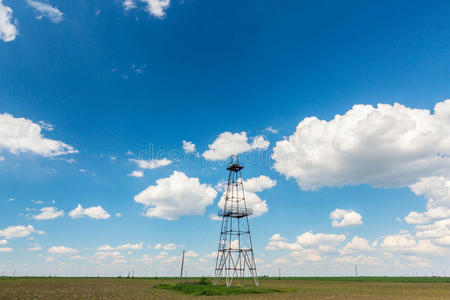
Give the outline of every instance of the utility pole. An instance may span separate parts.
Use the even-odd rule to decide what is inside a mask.
[[[184,260],[185,250],[183,250],[182,255],[181,269],[180,278],[180,283],[181,281],[183,276]]]
[[[281,269],[280,267],[278,271],[280,272],[278,272],[279,274],[279,278],[277,279],[281,280]]]
[[[355,263],[355,276],[358,277],[357,265]]]

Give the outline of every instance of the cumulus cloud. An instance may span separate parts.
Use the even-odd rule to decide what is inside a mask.
[[[165,16],[166,15],[166,11],[170,4],[170,0],[142,0],[140,1],[146,4],[146,11],[151,15],[161,18]]]
[[[15,40],[16,36],[18,35],[18,31],[15,25],[13,24],[14,22],[12,18],[13,10],[9,7],[3,4],[3,0],[0,0],[0,39],[4,41],[5,42],[9,42]]]
[[[29,152],[45,156],[54,156],[73,153],[77,153],[77,151],[71,146],[59,141],[45,138],[42,134],[42,126],[24,118],[16,118],[9,114],[5,113],[6,114],[0,114],[0,150],[6,150],[12,153],[16,154],[20,152]]]
[[[5,239],[17,238],[26,237],[33,233],[41,234],[45,233],[43,231],[39,231],[35,230],[33,226],[31,225],[26,226],[20,225],[16,226],[9,226],[6,228],[2,230],[0,230],[0,236],[7,238]]]
[[[434,222],[435,223],[424,225],[420,225],[416,226],[416,236],[419,238],[441,238],[450,237],[450,218],[446,218],[448,219],[439,220]]]
[[[252,192],[260,192],[266,189],[269,189],[273,187],[277,184],[277,181],[272,179],[267,176],[263,175],[258,176],[260,177],[256,177],[248,179],[243,182],[243,184],[245,191]]]
[[[78,205],[75,209],[68,213],[71,218],[79,218],[85,216],[96,219],[106,219],[110,218],[110,215],[100,206],[85,208],[83,208],[81,204],[78,204]]]
[[[422,177],[417,183],[410,185],[410,189],[418,196],[424,196],[427,200],[426,211],[422,213],[415,211],[410,212],[405,219],[406,222],[412,224],[423,224],[428,223],[434,220],[450,218],[450,179],[445,176],[432,176],[430,177]]]
[[[205,184],[201,184],[198,178],[191,178],[187,176],[182,172],[174,171],[170,177],[158,179],[156,185],[150,186],[134,197],[134,201],[138,203],[144,204],[146,209],[145,216],[150,217],[155,217],[170,220],[175,220],[184,215],[202,215],[208,205],[212,204],[213,200],[217,196],[217,192],[209,185]]]
[[[27,0],[28,5],[34,9],[35,9],[38,14],[37,19],[47,18],[53,23],[57,23],[62,21],[64,15],[61,11],[47,3],[39,1],[33,0]]]
[[[4,240],[0,240],[0,245],[5,245],[9,242],[5,239]]]
[[[132,161],[136,163],[140,168],[145,169],[154,169],[166,166],[171,164],[173,162],[165,158],[162,159],[159,159],[143,160],[130,159],[130,161]]]
[[[196,152],[196,149],[195,144],[189,141],[187,141],[183,140],[182,143],[183,149],[185,152],[186,153],[192,153]]]
[[[401,231],[400,233],[386,236],[383,239],[380,245],[381,248],[386,251],[408,255],[421,254],[438,255],[442,255],[444,252],[444,248],[434,245],[431,240],[427,239],[415,239],[409,232],[405,231]]]
[[[332,226],[334,227],[338,227],[353,226],[362,224],[362,216],[358,213],[352,210],[335,209],[335,210],[330,213],[330,217],[332,220]]]
[[[63,210],[59,210],[55,207],[44,207],[40,209],[41,213],[37,215],[33,216],[33,219],[38,220],[45,220],[54,219],[60,217],[61,217],[64,215],[64,211]]]
[[[347,254],[355,252],[366,251],[373,251],[374,249],[370,244],[368,240],[357,236],[354,236],[351,241],[346,244],[341,250],[342,255],[343,254]]]
[[[429,110],[409,108],[397,103],[393,105],[379,104],[375,107],[368,105],[356,105],[343,115],[337,115],[329,122],[312,117],[305,119],[299,123],[294,133],[285,140],[277,142],[273,152],[274,168],[288,178],[294,178],[302,190],[315,190],[324,186],[337,186],[367,184],[378,187],[390,187],[407,186],[416,182],[422,177],[441,175],[450,167],[450,146],[450,99],[436,104],[432,114]]]
[[[227,159],[230,155],[235,155],[257,149],[265,150],[269,147],[270,143],[261,136],[254,137],[251,145],[248,141],[247,133],[245,132],[238,133],[224,132],[218,136],[214,142],[208,146],[209,150],[208,150],[203,153],[203,157],[208,160],[222,160]]]
[[[3,247],[5,248],[0,247],[0,254],[1,252],[5,253],[8,252],[12,252],[13,250],[13,248],[7,247]]]
[[[139,170],[134,170],[136,171],[133,171],[129,174],[126,176],[137,177],[143,177],[144,175],[144,173],[143,172]]]
[[[245,199],[247,208],[253,209],[253,213],[252,217],[256,217],[260,216],[268,211],[268,207],[266,201],[261,199],[255,192],[260,192],[266,189],[272,188],[277,182],[262,174],[261,176],[249,179],[243,182],[245,193]],[[219,201],[218,206],[224,209],[226,193],[223,193]],[[211,219],[215,220],[216,218],[212,216]]]
[[[77,253],[79,252],[78,250],[73,248],[69,248],[65,246],[52,246],[52,247],[48,249],[48,253],[53,254],[62,254],[64,255]]]

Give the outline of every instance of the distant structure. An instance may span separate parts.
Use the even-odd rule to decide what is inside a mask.
[[[239,161],[238,156],[231,156],[226,168],[229,172],[224,204],[223,209],[219,210],[218,215],[222,218],[222,222],[218,250],[217,254],[213,284],[216,285],[221,279],[225,279],[225,282],[228,287],[232,285],[234,279],[244,278],[247,269],[251,278],[252,277],[256,286],[258,286],[258,281],[248,218],[252,214],[252,210],[247,208],[245,198],[241,170],[245,167]]]

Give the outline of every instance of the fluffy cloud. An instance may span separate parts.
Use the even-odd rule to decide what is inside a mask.
[[[341,250],[342,255],[343,254],[347,254],[355,252],[364,251],[373,251],[374,249],[369,243],[369,241],[363,238],[356,236],[354,237],[353,237],[351,241],[346,244]]]
[[[42,128],[41,125],[34,123],[30,120],[22,118],[16,118],[9,114],[0,114],[0,150],[5,149],[14,154],[21,152],[30,152],[45,156],[54,156],[78,152],[71,146],[70,146],[60,141],[44,138],[41,132]]]
[[[129,174],[126,176],[137,177],[143,177],[144,175],[144,173],[143,172],[139,170],[134,170],[136,171],[133,171]]]
[[[1,248],[0,246],[0,253],[12,252],[13,250],[14,249],[9,247],[3,248]]]
[[[416,226],[416,236],[419,238],[441,238],[450,237],[450,218],[442,220],[436,221],[434,223],[426,225],[420,225]]]
[[[52,246],[52,247],[48,249],[48,253],[53,254],[64,254],[64,255],[77,253],[79,252],[78,250],[73,248],[69,248],[65,246]]]
[[[434,220],[448,218],[450,218],[450,178],[443,176],[432,176],[430,177],[423,177],[416,183],[411,185],[410,188],[416,195],[427,197],[427,211],[422,213],[415,211],[410,212],[405,219],[406,222],[412,224],[421,224],[428,223]]]
[[[352,210],[335,209],[335,210],[330,213],[330,217],[332,220],[332,226],[334,227],[338,227],[353,226],[362,224],[362,216],[358,213]]]
[[[82,207],[80,203],[75,209],[68,213],[71,218],[79,218],[85,216],[96,219],[107,219],[111,216],[100,206],[85,208]]]
[[[245,180],[243,184],[244,186],[245,191],[256,193],[254,192],[260,192],[266,189],[269,189],[273,187],[277,184],[277,181],[275,180],[270,179],[269,177],[264,175],[260,175],[259,177],[256,177]]]
[[[311,232],[307,232],[297,237],[296,242],[296,243],[304,248],[315,248],[320,246],[323,245],[331,246],[336,245],[342,242],[346,239],[346,236],[342,234],[329,234],[319,233],[315,234]]]
[[[136,163],[140,168],[145,169],[154,169],[169,165],[173,162],[165,158],[162,159],[159,159],[143,160],[130,159],[130,161],[132,161]]]
[[[5,239],[4,240],[0,240],[0,245],[5,245],[9,242]]]
[[[28,5],[34,9],[35,9],[38,14],[37,19],[48,18],[51,22],[56,23],[62,21],[64,15],[61,11],[47,3],[39,1],[33,0],[27,0]]]
[[[160,18],[164,17],[166,13],[166,9],[168,8],[170,4],[170,0],[142,0],[140,1],[146,3],[146,10],[149,14]]]
[[[145,205],[146,209],[145,216],[150,217],[155,217],[170,220],[174,220],[183,215],[202,215],[206,207],[212,203],[218,193],[209,185],[200,183],[198,178],[191,178],[187,176],[182,172],[174,171],[170,177],[158,179],[156,185],[150,186],[134,197],[134,201]]]
[[[191,142],[183,140],[182,142],[183,150],[187,153],[192,153],[196,152],[196,149],[195,144],[194,144]]]
[[[16,226],[10,226],[2,230],[0,230],[0,236],[7,238],[5,239],[17,238],[26,237],[33,233],[41,234],[45,233],[43,231],[39,231],[35,230],[33,226],[31,225],[26,226],[20,225]]]
[[[59,210],[55,207],[44,207],[40,209],[41,213],[35,216],[33,216],[33,219],[38,220],[45,220],[54,219],[60,217],[61,217],[64,215],[64,211],[63,210]]]
[[[450,157],[439,153],[450,153],[450,99],[435,105],[434,114],[427,110],[409,108],[397,103],[393,105],[379,104],[375,107],[368,105],[356,105],[343,115],[338,115],[329,122],[312,117],[305,119],[299,123],[294,134],[282,141],[277,142],[272,157],[275,161],[274,168],[288,178],[294,178],[302,190],[314,190],[324,186],[337,186],[365,184],[381,187],[407,186],[416,182],[422,177],[444,174],[450,166]]]
[[[257,149],[261,149],[265,150],[269,147],[270,143],[261,136],[254,137],[252,144],[249,144],[247,134],[246,132],[237,133],[225,132],[220,134],[213,143],[209,145],[209,149],[203,153],[203,158],[210,160],[222,160],[227,159],[230,155],[235,155]]]
[[[255,192],[260,192],[266,189],[271,188],[276,185],[276,181],[271,179],[267,176],[261,175],[261,176],[249,179],[243,182],[244,189],[245,193],[246,206],[254,211],[252,217],[256,217],[260,216],[268,211],[268,207],[266,201],[261,199]],[[223,193],[218,204],[219,208],[224,208],[225,202],[225,193]],[[216,219],[214,216],[210,219]]]
[[[13,23],[12,16],[13,10],[9,7],[3,4],[3,0],[0,0],[0,39],[4,41],[4,42],[8,42],[13,41],[16,37],[18,33],[17,29]]]
[[[400,233],[386,236],[382,241],[380,245],[381,248],[386,251],[408,255],[409,254],[418,254],[441,255],[444,253],[444,249],[440,247],[433,244],[431,240],[419,239],[416,240],[409,232],[405,231],[401,231]]]
[[[115,247],[111,246],[107,244],[99,247],[98,246],[97,251],[105,251],[124,250],[141,250],[143,247],[143,243],[141,242],[142,243],[132,244],[129,243],[125,244],[119,245]]]

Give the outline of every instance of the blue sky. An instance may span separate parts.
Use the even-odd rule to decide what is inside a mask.
[[[450,37],[449,4],[445,1],[378,1],[371,3],[356,1],[209,1],[139,0],[117,1],[0,0],[0,273],[30,275],[123,275],[134,269],[136,275],[176,275],[181,250],[188,250],[187,275],[211,274],[221,224],[214,219],[227,175],[224,165],[227,156],[238,153],[246,165],[243,174],[249,202],[257,214],[250,221],[259,274],[277,274],[280,266],[285,275],[353,275],[355,263],[363,275],[449,274],[450,234],[450,108],[449,61]]]

